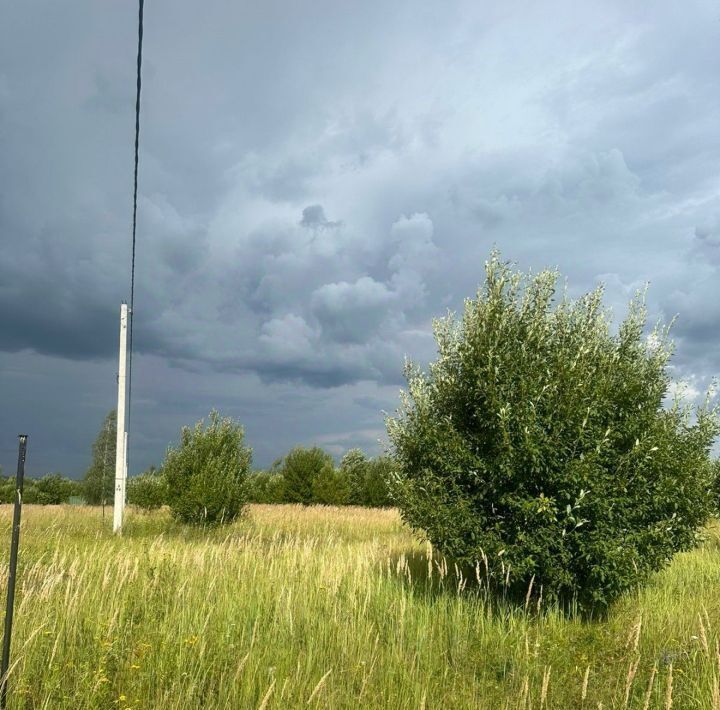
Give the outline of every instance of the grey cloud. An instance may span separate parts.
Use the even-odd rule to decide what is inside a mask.
[[[651,19],[626,3],[480,6],[460,0],[439,6],[373,1],[342,9],[329,2],[293,8],[275,1],[249,6],[159,1],[146,9],[135,335],[143,462],[159,456],[175,428],[217,403],[245,419],[265,461],[283,452],[276,448],[325,436],[333,447],[370,439],[380,422],[370,403],[395,397],[405,354],[425,364],[435,355],[429,322],[474,293],[493,244],[522,268],[558,265],[576,294],[605,278],[609,302],[619,311],[634,286],[650,280],[649,303],[653,315],[677,313],[677,371],[699,383],[720,370],[716,334],[720,332],[717,167],[720,151],[720,72],[714,12],[705,3],[655,3]],[[127,6],[77,2],[8,5],[0,32],[0,353],[7,366],[2,392],[13,392],[23,377],[36,391],[35,405],[61,418],[76,422],[77,434],[46,421],[36,423],[58,460],[72,460],[94,435],[94,424],[112,404],[119,302],[128,295],[136,15]],[[59,372],[81,390],[84,367],[97,374],[81,402],[45,386],[41,372]]]
[[[395,295],[385,285],[374,280],[368,276],[363,276],[353,283],[342,282],[326,284],[312,292],[311,305],[313,313],[320,323],[323,330],[333,340],[339,342],[363,342],[373,335],[386,316],[387,310]]]
[[[720,330],[720,298],[717,293],[720,282],[720,221],[717,216],[711,216],[695,228],[692,240],[688,246],[685,259],[681,267],[684,278],[678,279],[673,288],[660,299],[660,307],[666,319],[676,318],[673,333],[676,343],[676,352],[674,360],[684,378],[705,379],[720,375],[720,348],[717,343]]]
[[[116,75],[112,76],[102,73],[96,73],[94,80],[94,90],[86,99],[85,104],[89,109],[114,114],[124,114],[128,107],[134,100],[133,87],[127,81],[125,76]]]
[[[404,353],[396,347],[404,331],[423,316],[424,279],[437,263],[438,251],[432,241],[433,225],[427,214],[417,214],[397,219],[385,228],[387,240],[373,240],[371,249],[366,242],[361,251],[357,250],[358,237],[353,224],[340,231],[299,229],[296,223],[273,220],[243,234],[229,261],[225,256],[207,260],[200,266],[201,275],[192,278],[221,285],[205,295],[206,310],[201,314],[192,312],[190,301],[181,297],[173,304],[173,312],[186,315],[186,337],[179,332],[174,348],[181,348],[187,361],[202,360],[222,372],[255,371],[264,381],[293,380],[320,387],[363,381],[398,382]],[[226,330],[221,338],[217,327],[207,323],[205,313],[216,312]],[[165,334],[170,336],[169,322],[180,323],[180,317],[162,321]],[[375,278],[369,274],[374,269],[384,277]],[[390,357],[386,348],[393,347]]]
[[[720,269],[720,212],[702,224],[697,226],[695,230],[695,247],[709,262],[714,264]]]
[[[298,359],[307,360],[311,359],[313,354],[313,341],[316,340],[316,335],[302,317],[292,314],[288,314],[281,318],[273,319],[263,324],[259,340],[278,361],[293,361]]]
[[[428,214],[420,213],[407,217],[403,216],[391,226],[391,241],[397,243],[397,251],[389,260],[388,265],[392,272],[391,283],[403,301],[408,309],[422,304],[426,294],[424,279],[427,272],[432,271],[439,256],[439,251],[433,242],[434,226]]]
[[[302,218],[299,224],[303,227],[314,229],[325,228],[334,228],[340,226],[343,222],[335,221],[330,221],[326,218],[323,206],[318,204],[309,206],[303,209]]]
[[[362,396],[360,397],[356,397],[353,401],[358,405],[375,413],[394,406],[396,404],[394,400],[384,400],[377,397],[369,396]]]

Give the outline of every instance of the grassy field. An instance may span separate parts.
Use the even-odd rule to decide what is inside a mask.
[[[175,525],[166,513],[130,513],[123,538],[115,538],[97,508],[26,506],[24,510],[9,708],[391,708],[720,708],[720,527],[711,527],[703,548],[680,556],[642,592],[622,599],[604,620],[588,621],[568,617],[551,608],[522,608],[487,596],[473,580],[463,580],[406,530],[395,511],[285,506],[251,506],[245,519],[228,528],[209,532],[188,530]],[[2,601],[4,605],[11,508],[0,508],[0,539],[3,543]]]

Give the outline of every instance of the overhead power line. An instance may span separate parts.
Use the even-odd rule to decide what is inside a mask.
[[[133,202],[132,231],[131,280],[129,311],[128,346],[128,379],[127,402],[127,432],[130,428],[131,394],[132,388],[133,329],[136,251],[137,206],[139,150],[140,120],[141,79],[142,61],[143,25],[144,0],[139,0],[138,29],[137,69],[136,80],[135,132],[134,155],[134,179]]]

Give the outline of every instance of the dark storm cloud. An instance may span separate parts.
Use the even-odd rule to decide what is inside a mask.
[[[494,244],[523,268],[558,266],[576,295],[604,280],[608,303],[620,316],[634,290],[647,282],[651,317],[678,315],[676,373],[697,389],[720,369],[719,253],[720,59],[715,11],[706,3],[655,3],[652,15],[625,2],[478,5],[472,2],[339,5],[328,1],[295,5],[162,2],[146,7],[135,328],[138,435],[139,465],[159,456],[178,426],[204,414],[214,403],[244,419],[265,461],[291,443],[321,441],[334,449],[382,438],[382,419],[371,407],[395,402],[405,354],[425,364],[434,354],[430,320],[462,305],[482,281],[484,261]],[[3,392],[15,391],[22,378],[47,392],[48,411],[70,411],[78,433],[46,449],[69,461],[67,440],[86,450],[105,411],[112,406],[119,302],[128,296],[136,15],[128,5],[78,2],[17,4],[7,7],[0,33],[0,348],[4,353]],[[60,372],[71,391],[85,391],[86,369],[108,380],[102,407],[89,396],[80,402],[46,385],[43,372]],[[52,440],[50,420],[32,421]]]

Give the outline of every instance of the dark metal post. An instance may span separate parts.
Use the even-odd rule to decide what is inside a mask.
[[[0,671],[0,709],[5,709],[7,700],[7,688],[13,615],[18,551],[19,544],[22,498],[27,441],[27,435],[20,434],[19,439],[19,449],[16,479],[16,491],[13,521],[8,580],[6,612],[2,654],[2,665]]]

